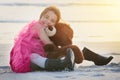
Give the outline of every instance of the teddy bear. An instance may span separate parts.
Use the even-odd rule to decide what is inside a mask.
[[[46,30],[47,33],[50,39],[54,44],[48,44],[44,46],[44,50],[46,51],[48,59],[49,58],[55,59],[58,58],[62,57],[67,54],[66,53],[67,48],[71,48],[73,50],[75,57],[75,63],[77,63],[78,64],[83,62],[83,60],[93,61],[95,65],[101,66],[104,65],[108,64],[113,58],[112,56],[108,57],[105,57],[98,54],[92,51],[86,47],[85,46],[81,52],[80,48],[76,45],[74,45],[72,44],[73,34],[73,29],[69,26],[71,25],[62,22],[58,23],[55,27],[56,28],[52,27],[48,27],[50,28]]]
[[[48,35],[50,39],[54,44],[48,44],[44,46],[45,51],[46,51],[48,59],[49,58],[53,58],[54,59],[62,57],[65,55],[66,55],[67,51],[66,53],[67,48],[72,48],[72,49],[74,52],[75,58],[75,62],[78,63],[82,63],[82,62],[84,59],[83,55],[81,51],[76,45],[72,45],[73,31],[69,24],[61,22],[62,23],[58,23],[55,27],[56,29],[54,33],[56,34],[54,36],[50,36],[50,33],[51,32],[47,32],[49,33],[49,35]],[[48,28],[51,30],[52,32],[52,29]],[[52,26],[53,30],[55,30],[54,29]]]

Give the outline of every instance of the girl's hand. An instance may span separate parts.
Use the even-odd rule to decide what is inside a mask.
[[[38,33],[39,37],[44,44],[52,44],[53,43],[49,38],[46,32],[45,31],[45,27],[41,27],[43,28],[40,28]]]
[[[42,21],[38,21],[35,25],[36,27],[40,29],[44,29],[47,28],[44,24],[44,22]]]

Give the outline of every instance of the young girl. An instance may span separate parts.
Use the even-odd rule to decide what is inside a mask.
[[[70,69],[68,70],[73,70],[74,62],[74,55],[72,49],[67,49],[67,53],[64,59],[50,59],[46,58],[46,54],[43,47],[47,44],[51,44],[54,43],[50,40],[45,31],[46,28],[50,26],[55,26],[59,21],[61,17],[59,9],[54,6],[50,6],[43,10],[43,11],[40,16],[40,19],[37,21],[33,21],[24,27],[24,28],[15,39],[15,42],[10,54],[10,63],[11,69],[15,72],[28,72],[32,71],[30,64],[31,62],[35,64],[44,69],[49,70],[62,70],[66,68]]]

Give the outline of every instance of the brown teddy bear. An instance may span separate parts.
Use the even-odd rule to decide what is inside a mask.
[[[94,65],[99,65],[99,66],[108,64],[113,58],[112,56],[108,57],[109,58],[100,55],[92,51],[85,47],[82,51],[75,45],[72,45],[73,31],[71,27],[69,27],[71,26],[65,23],[59,23],[54,27],[56,28],[56,32],[54,36],[50,36],[51,42],[52,40],[54,44],[48,44],[44,46],[45,52],[46,50],[47,56],[48,58],[52,58],[54,59],[64,56],[66,53],[67,48],[71,48],[73,50],[75,57],[75,63],[83,63],[81,62],[85,59],[86,60],[92,61],[96,64]],[[51,30],[52,32],[52,28],[48,28]]]
[[[75,62],[77,63],[81,63],[82,62],[84,58],[82,53],[78,47],[74,45],[72,45],[73,31],[69,25],[65,23],[58,23],[55,28],[56,28],[56,34],[55,35],[50,37],[51,41],[53,41],[54,44],[47,44],[44,48],[47,54],[47,57],[50,58],[55,58],[53,59],[64,56],[66,53],[66,49],[68,48],[72,48],[72,50],[73,50],[75,54],[74,53],[75,57]]]

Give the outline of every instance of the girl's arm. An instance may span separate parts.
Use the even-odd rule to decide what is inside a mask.
[[[39,37],[43,42],[45,44],[52,44],[53,43],[49,38],[45,31],[45,28],[41,28],[39,32]]]

